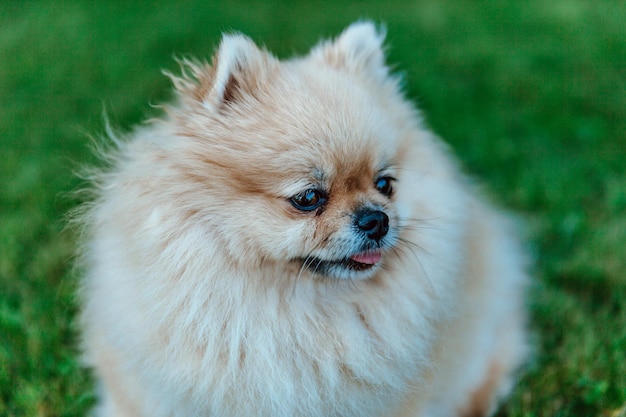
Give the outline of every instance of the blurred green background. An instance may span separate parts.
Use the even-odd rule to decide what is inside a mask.
[[[90,377],[77,363],[76,336],[72,321],[77,309],[74,296],[78,275],[71,267],[76,235],[65,230],[65,214],[81,201],[71,193],[82,186],[74,171],[96,161],[89,149],[91,136],[100,136],[104,130],[102,116],[105,110],[115,127],[125,130],[160,111],[151,106],[172,98],[171,85],[160,69],[178,71],[173,56],[209,57],[224,31],[242,31],[281,57],[305,52],[321,37],[334,36],[355,19],[366,18],[387,24],[389,61],[405,77],[407,94],[419,103],[431,127],[451,144],[469,172],[485,183],[496,200],[520,214],[535,261],[536,283],[529,298],[537,355],[499,416],[626,416],[626,62],[626,3],[617,0],[443,1],[248,2],[174,1],[4,1],[0,1],[0,334],[0,416],[83,416],[93,402]]]

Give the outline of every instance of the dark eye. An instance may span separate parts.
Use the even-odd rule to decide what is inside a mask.
[[[294,196],[290,200],[291,204],[297,209],[303,211],[311,211],[316,209],[322,205],[327,201],[327,197],[326,193],[320,190],[316,189],[308,189]]]
[[[382,177],[375,181],[375,188],[382,194],[388,197],[392,195],[393,191],[392,182],[395,179],[391,177]]]

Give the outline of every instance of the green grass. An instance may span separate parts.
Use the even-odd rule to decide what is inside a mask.
[[[72,171],[82,164],[94,162],[86,132],[98,136],[103,130],[102,115],[104,107],[115,124],[125,129],[158,112],[150,106],[171,97],[169,81],[159,73],[161,69],[177,70],[172,56],[209,56],[223,31],[241,30],[282,57],[305,52],[321,36],[334,35],[353,20],[366,17],[387,23],[390,60],[406,77],[408,93],[420,103],[431,126],[452,145],[470,172],[485,182],[495,198],[524,217],[529,245],[535,255],[537,283],[529,299],[536,342],[536,357],[500,416],[626,416],[626,4],[617,0],[398,1],[393,4],[372,1],[298,3],[288,2],[177,2],[170,0],[144,2],[12,1],[0,1],[0,390],[0,416],[81,416],[93,402],[90,379],[77,360],[77,335],[71,324],[77,308],[74,297],[78,277],[71,265],[76,236],[64,230],[64,214],[80,202],[68,194],[81,185]]]

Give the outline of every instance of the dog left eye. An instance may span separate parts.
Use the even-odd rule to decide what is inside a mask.
[[[327,201],[327,197],[326,193],[320,190],[316,189],[308,189],[292,197],[290,201],[293,206],[299,210],[304,211],[312,211],[316,209],[322,205]]]
[[[375,188],[382,194],[388,197],[392,195],[393,191],[392,182],[395,179],[391,177],[382,177],[375,181]]]

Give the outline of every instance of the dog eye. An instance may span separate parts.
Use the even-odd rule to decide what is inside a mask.
[[[396,179],[389,177],[382,177],[375,181],[375,188],[382,194],[388,197],[392,195],[393,192],[392,181]]]
[[[311,211],[316,209],[322,205],[327,201],[327,197],[326,193],[320,190],[314,189],[308,189],[294,196],[290,200],[291,204],[297,209],[303,211]]]

